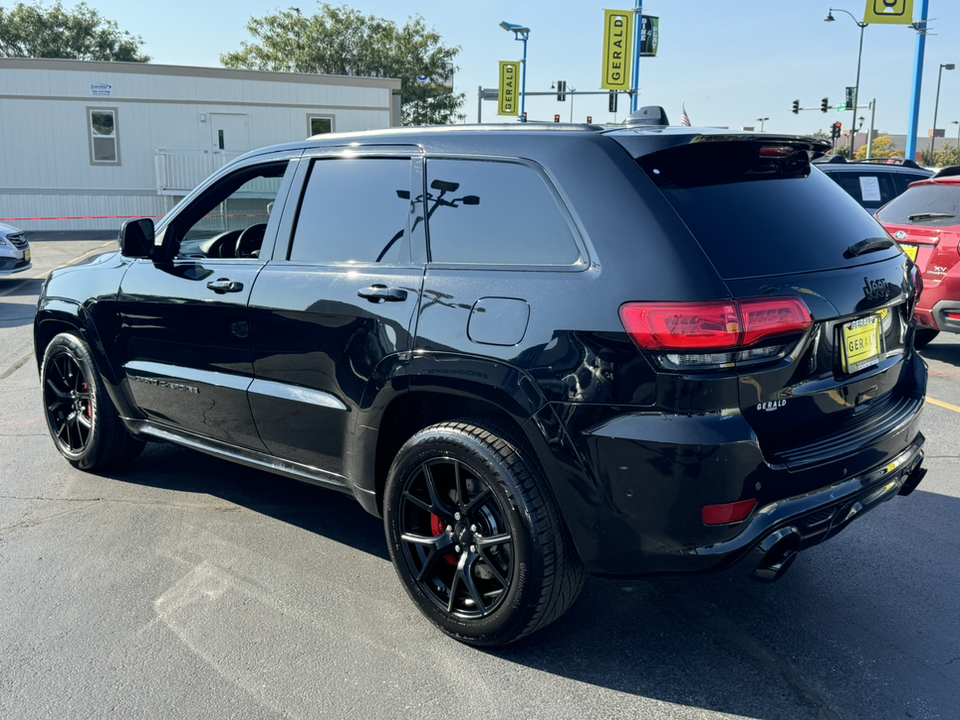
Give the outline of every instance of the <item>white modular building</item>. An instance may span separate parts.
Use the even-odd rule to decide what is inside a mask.
[[[133,63],[11,58],[0,58],[0,220],[28,230],[96,230],[117,228],[129,217],[160,217],[213,171],[245,152],[268,145],[301,140],[315,134],[392,127],[400,124],[400,79],[285,73]]]

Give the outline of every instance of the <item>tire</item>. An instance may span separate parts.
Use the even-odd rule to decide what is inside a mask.
[[[931,329],[918,327],[915,331],[914,340],[914,347],[917,349],[921,349],[930,343],[933,339],[939,335],[939,331]]]
[[[419,431],[403,445],[392,464],[385,489],[384,522],[389,551],[402,584],[422,613],[448,635],[473,646],[496,646],[515,641],[555,621],[574,603],[587,577],[532,450],[511,435],[507,426],[497,420],[480,419],[438,424]]]
[[[54,337],[45,350],[41,370],[41,382],[47,426],[58,450],[73,466],[86,471],[103,470],[121,466],[138,457],[145,443],[134,438],[126,431],[112,402],[106,392],[86,342],[71,333],[61,333]]]

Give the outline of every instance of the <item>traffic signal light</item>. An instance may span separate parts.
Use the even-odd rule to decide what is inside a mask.
[[[841,133],[842,123],[840,122],[834,122],[831,126],[831,139],[836,139],[840,137]]]
[[[592,121],[592,116],[587,116],[587,124],[592,124],[593,120]]]
[[[836,122],[836,138],[840,138],[841,134],[842,124],[840,121]]]
[[[823,97],[821,103],[821,111],[824,113],[828,112],[829,100],[827,97]]]
[[[562,80],[557,81],[557,101],[565,101],[566,81]]]
[[[560,116],[559,114],[555,114],[554,117],[554,121],[555,123],[559,123],[560,121]]]
[[[798,99],[793,101],[792,111],[795,115],[799,113],[800,106],[800,102]]]

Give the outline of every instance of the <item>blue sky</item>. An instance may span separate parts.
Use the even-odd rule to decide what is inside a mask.
[[[807,134],[827,127],[837,119],[848,129],[853,113],[819,112],[821,97],[828,96],[832,106],[843,99],[844,86],[855,84],[860,30],[849,15],[835,12],[835,23],[824,22],[829,7],[841,7],[862,19],[866,0],[667,0],[644,0],[644,13],[660,17],[659,55],[641,62],[640,104],[663,105],[672,123],[678,124],[683,102],[694,124],[732,127],[759,126],[757,118],[766,117],[766,131]],[[467,122],[477,122],[477,87],[496,87],[498,60],[520,59],[523,46],[498,25],[503,21],[529,26],[527,90],[549,91],[551,82],[562,79],[578,90],[600,90],[603,8],[628,9],[634,0],[443,0],[352,0],[350,7],[400,23],[417,13],[451,45],[461,46],[454,88],[466,94]],[[86,0],[89,5],[144,40],[144,50],[157,63],[219,67],[219,54],[237,49],[249,36],[244,27],[250,17],[297,5],[305,15],[316,11],[316,0],[239,0],[205,3],[183,0],[143,3],[126,0]],[[911,28],[872,24],[865,29],[860,88],[861,106],[876,97],[876,130],[904,134],[908,126],[917,36]],[[937,125],[956,139],[960,121],[960,1],[929,0],[930,33],[926,45],[918,134],[925,138],[932,123],[940,63],[958,63],[956,70],[943,72]],[[605,96],[584,96],[574,100],[574,120],[612,121]],[[568,121],[571,103],[548,98],[527,98],[529,118],[551,121],[555,112]],[[495,121],[496,103],[484,101],[483,121]],[[791,113],[794,98],[813,110]],[[868,109],[857,111],[866,118],[864,131],[871,121]],[[618,121],[627,101],[622,95]],[[918,17],[921,0],[915,0],[915,12]]]

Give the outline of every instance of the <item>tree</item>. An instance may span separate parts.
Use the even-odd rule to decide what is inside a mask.
[[[880,136],[873,139],[871,157],[874,158],[888,158],[902,156],[896,145],[889,136]],[[867,146],[863,145],[857,152],[856,157],[857,160],[862,160],[866,158]]]
[[[417,14],[402,27],[389,20],[364,15],[346,5],[338,7],[318,2],[318,12],[311,16],[303,16],[297,7],[258,18],[253,16],[245,26],[256,41],[252,43],[242,42],[240,50],[220,55],[220,61],[226,67],[257,70],[397,78],[401,80],[401,107],[403,124],[444,124],[465,118],[460,111],[465,99],[464,94],[454,94],[445,86],[452,71],[452,62],[460,50],[459,46],[446,48],[437,32],[427,28],[424,19]]]
[[[99,13],[82,2],[71,10],[65,9],[59,1],[47,11],[39,4],[18,3],[9,11],[0,6],[0,56],[9,57],[53,58],[85,60],[149,62],[149,56],[140,54],[141,38],[120,30],[116,22],[103,18]]]
[[[952,147],[949,142],[945,142],[940,149],[936,151],[933,166],[942,168],[960,165],[960,147]]]

